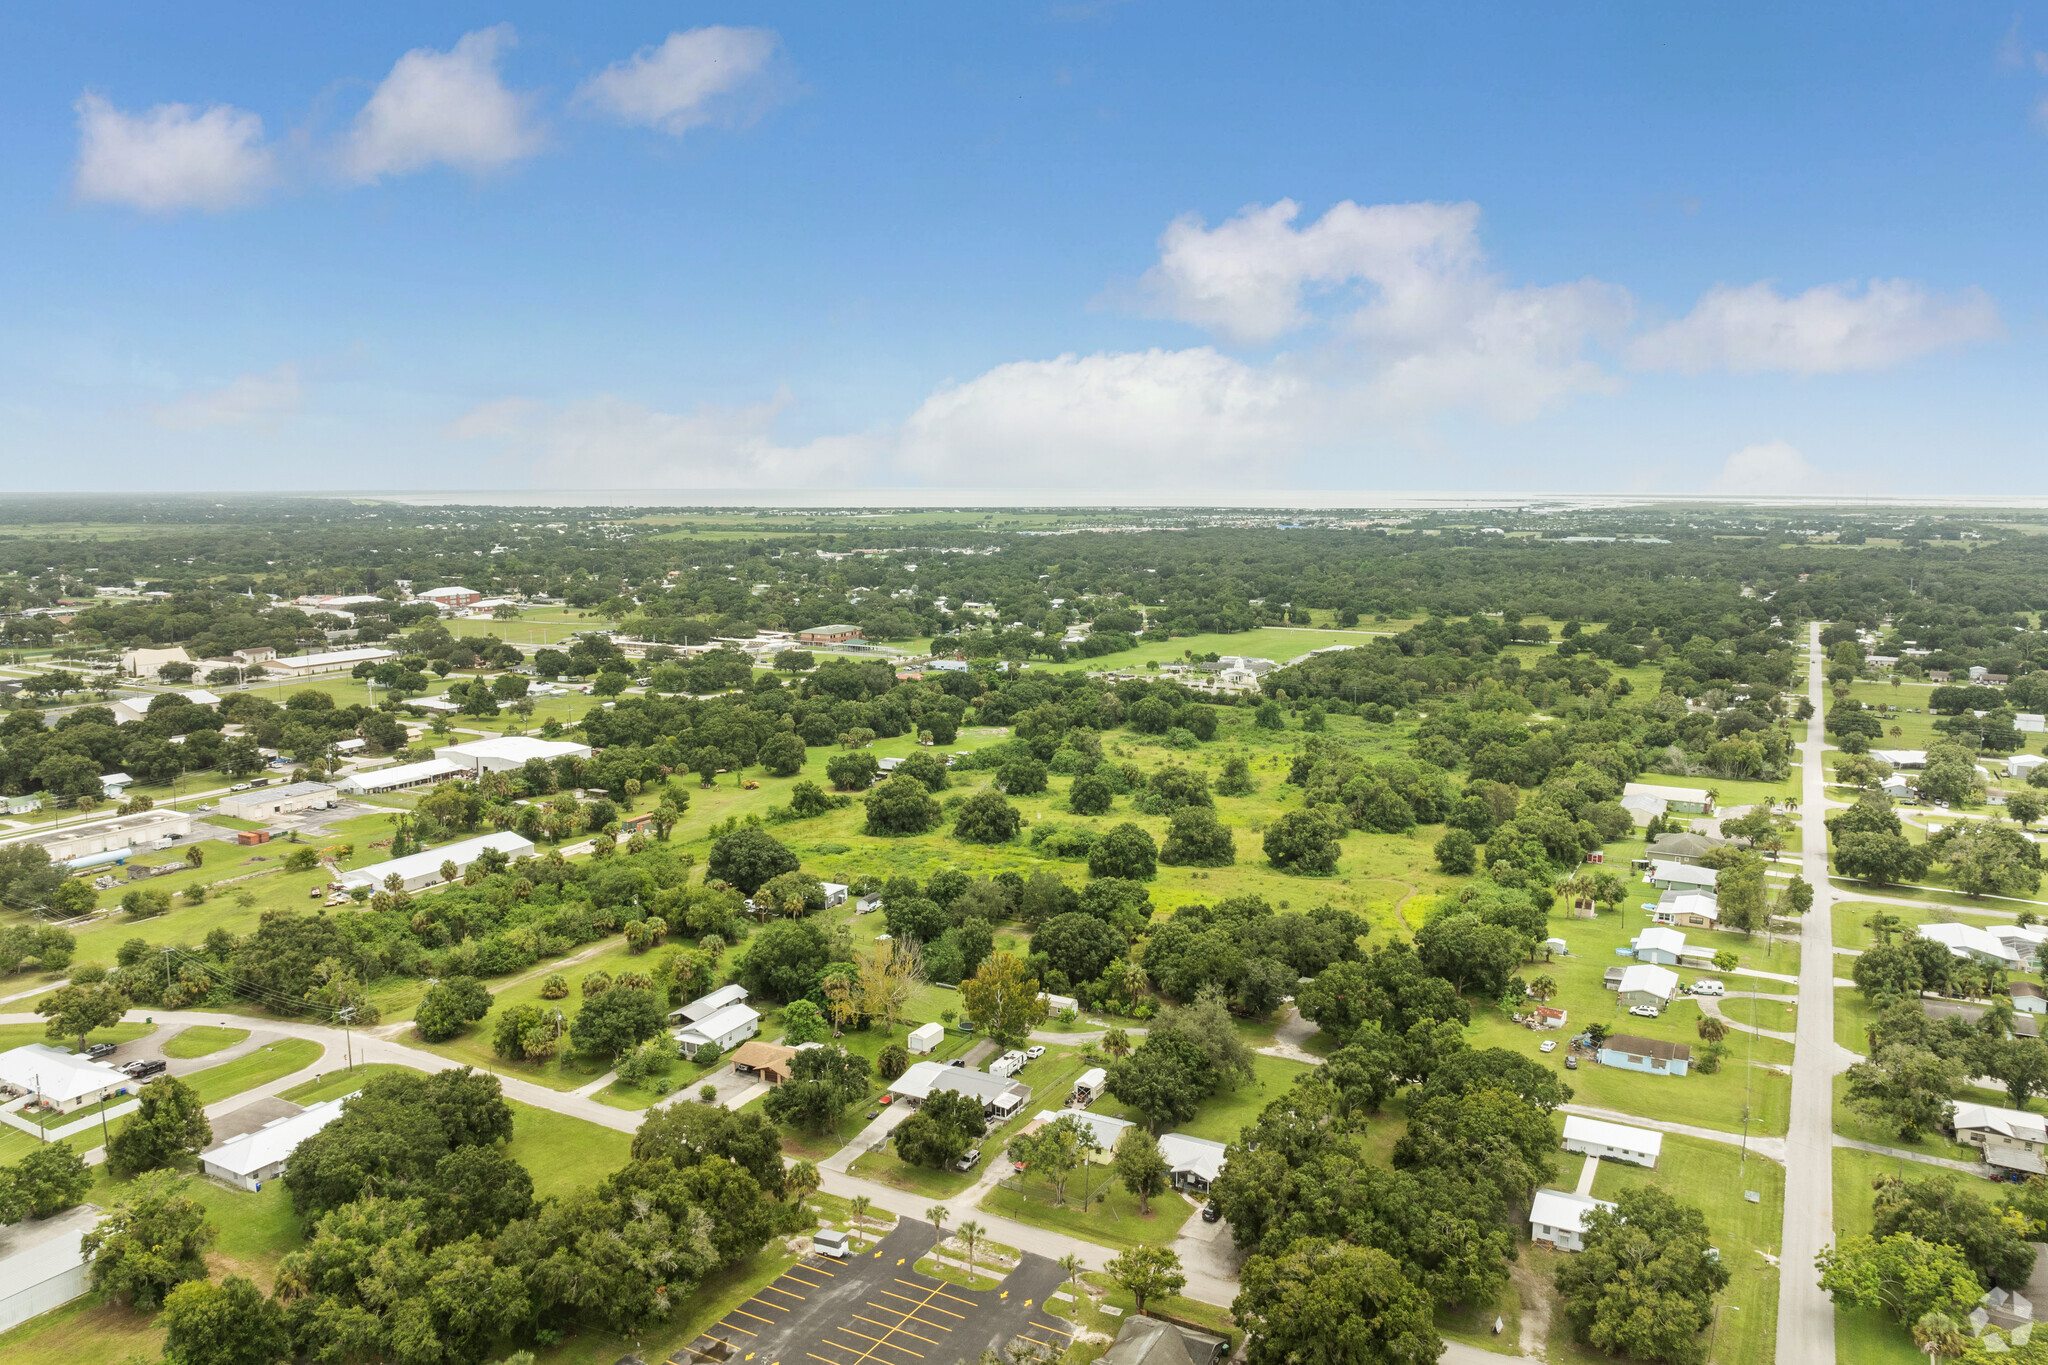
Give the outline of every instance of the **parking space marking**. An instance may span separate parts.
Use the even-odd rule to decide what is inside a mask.
[[[899,1350],[922,1359],[924,1355],[906,1346],[900,1346],[886,1340],[886,1336],[894,1334],[897,1329],[884,1327],[885,1337],[874,1337],[845,1326],[837,1326],[832,1329],[874,1343],[877,1348],[885,1346],[895,1350]]]
[[[929,1295],[947,1298],[953,1301],[962,1303],[970,1307],[981,1308],[981,1304],[971,1299],[966,1299],[947,1293],[941,1289],[935,1288],[929,1291]],[[902,1283],[914,1288],[924,1289],[925,1287],[896,1276],[897,1282]]]
[[[1069,1335],[1071,1330],[1067,1328],[1038,1322],[1034,1320],[1027,1320],[1032,1325],[1045,1330],[1049,1330],[1061,1335]]]
[[[922,1325],[930,1326],[937,1330],[952,1332],[953,1328],[947,1325],[934,1322],[916,1316],[916,1310],[912,1309],[907,1316],[907,1320],[917,1321]],[[904,1310],[878,1304],[868,1301],[865,1306],[873,1307],[879,1311],[904,1313]]]
[[[949,1310],[927,1302],[921,1302],[895,1292],[884,1289],[878,1289],[877,1292],[893,1297],[901,1298],[908,1302],[920,1302],[920,1306],[958,1318],[964,1319],[966,1315]],[[897,1309],[891,1308],[884,1311],[904,1311]],[[908,1280],[899,1282],[909,1284]]]
[[[746,1310],[735,1308],[733,1311],[742,1315],[747,1316],[751,1319],[772,1325],[774,1324],[774,1320],[764,1318],[754,1314],[746,1312]],[[748,1335],[756,1335],[753,1332]]]
[[[720,1321],[717,1325],[728,1330],[739,1332],[746,1335],[755,1336],[758,1334],[725,1321]]]
[[[784,1293],[801,1301],[806,1299],[806,1296],[798,1295],[775,1284],[771,1284],[764,1287],[764,1292],[771,1290]]]
[[[929,1344],[938,1345],[943,1344],[934,1339],[924,1337],[919,1334],[909,1332],[900,1324],[893,1327],[858,1314],[853,1314],[856,1320],[866,1322],[888,1331],[901,1333]]]

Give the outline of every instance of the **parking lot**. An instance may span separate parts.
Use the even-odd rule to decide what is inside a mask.
[[[993,1289],[971,1290],[916,1272],[915,1263],[936,1241],[933,1224],[906,1218],[877,1246],[844,1262],[810,1255],[670,1357],[670,1365],[738,1362],[742,1365],[956,1365],[977,1360],[984,1350],[1020,1344],[1056,1361],[1069,1345],[1071,1328],[1042,1309],[1046,1295],[1061,1287],[1064,1273],[1048,1258],[1026,1254],[1018,1268]]]

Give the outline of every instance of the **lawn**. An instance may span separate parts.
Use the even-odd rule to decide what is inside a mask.
[[[1261,1055],[1254,1058],[1254,1080],[1233,1089],[1222,1089],[1201,1104],[1192,1120],[1175,1127],[1174,1131],[1226,1143],[1236,1141],[1244,1127],[1254,1121],[1265,1106],[1285,1093],[1298,1078],[1315,1069],[1308,1064]]]
[[[190,1059],[202,1057],[235,1046],[250,1037],[250,1030],[230,1027],[196,1025],[185,1028],[164,1043],[162,1049],[164,1056],[176,1059]]]
[[[0,1024],[0,1052],[33,1044],[42,1044],[67,1053],[72,1053],[76,1037],[68,1036],[62,1039],[52,1039],[47,1036],[44,1022]],[[152,1023],[124,1021],[92,1032],[87,1035],[88,1046],[103,1042],[125,1043],[153,1034],[158,1027]]]
[[[1845,1074],[1833,1078],[1833,1129],[1842,1136],[1890,1148],[1957,1160],[1970,1161],[1977,1159],[1976,1150],[1948,1140],[1940,1132],[1929,1132],[1911,1141],[1900,1138],[1892,1127],[1882,1121],[1867,1116],[1847,1104],[1845,1097],[1848,1079]],[[1973,1095],[1963,1094],[1958,1099],[1971,1099]]]
[[[352,1093],[363,1085],[373,1075],[390,1072],[408,1072],[416,1069],[392,1063],[360,1063],[351,1068],[338,1069],[278,1093],[280,1098],[305,1106]]]
[[[897,1157],[891,1144],[884,1144],[861,1156],[849,1168],[850,1174],[937,1200],[951,1199],[974,1185],[984,1172],[980,1166],[971,1171],[934,1170],[909,1164]],[[990,1147],[984,1138],[985,1161],[1001,1160],[1000,1147]]]
[[[1833,1207],[1837,1240],[1872,1232],[1872,1182],[1877,1176],[1907,1173],[1929,1174],[1926,1167],[1908,1169],[1906,1163],[1859,1151],[1837,1148],[1833,1154]],[[1908,1332],[1881,1309],[1836,1309],[1837,1360],[1846,1365],[1874,1362],[1878,1365],[1924,1365],[1926,1358],[1917,1351]]]
[[[1934,909],[1869,901],[1836,902],[1833,911],[1832,931],[1834,944],[1839,947],[1866,950],[1874,946],[1877,939],[1866,922],[1878,914],[1890,915],[1909,927],[1904,932],[1928,923],[1951,922],[1986,928],[2011,925],[2016,916],[2013,911],[2000,914],[1970,913],[1949,909]],[[1839,974],[1848,975],[1852,964],[1846,961],[1839,963]]]
[[[1834,1023],[1835,1040],[1839,1045],[1859,1054],[1866,1054],[1869,1049],[1867,1025],[1875,1019],[1877,1011],[1871,1007],[1858,989],[1838,986],[1835,990]]]
[[[278,1041],[229,1062],[188,1074],[184,1079],[205,1106],[309,1067],[319,1060],[324,1052],[322,1045],[311,1040],[291,1038]]]
[[[1796,1004],[1788,1000],[1766,1000],[1750,998],[1722,1002],[1722,1012],[1728,1020],[1768,1031],[1791,1033],[1796,1029]]]
[[[1138,1202],[1123,1189],[1106,1166],[1091,1166],[1075,1173],[1069,1182],[1066,1203],[1055,1206],[1049,1182],[1013,1176],[988,1192],[980,1202],[981,1209],[1087,1241],[1122,1248],[1140,1245],[1166,1245],[1173,1241],[1196,1205],[1170,1190],[1155,1198],[1149,1215],[1139,1213]],[[1091,1200],[1084,1208],[1084,1192]]]
[[[504,1150],[531,1172],[537,1197],[562,1196],[596,1184],[628,1161],[633,1135],[509,1099],[514,1115],[514,1137]]]

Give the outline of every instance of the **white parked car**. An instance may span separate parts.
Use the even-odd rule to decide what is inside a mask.
[[[1042,1046],[1033,1045],[1025,1050],[1025,1056],[1027,1060],[1035,1060],[1043,1056],[1046,1049]]]
[[[1636,1017],[1655,1018],[1659,1017],[1660,1012],[1653,1006],[1645,1005],[1630,1006],[1629,1014]]]
[[[1555,1050],[1558,1042],[1554,1039],[1550,1039],[1542,1042],[1539,1047],[1539,1051],[1543,1053],[1549,1053]]]
[[[1720,981],[1703,980],[1692,983],[1691,992],[1696,995],[1717,997],[1726,995],[1725,985]]]

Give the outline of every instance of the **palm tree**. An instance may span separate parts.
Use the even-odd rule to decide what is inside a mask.
[[[820,1188],[822,1181],[821,1175],[814,1163],[808,1160],[799,1160],[789,1169],[785,1181],[799,1203]]]
[[[1916,1344],[1937,1365],[1943,1356],[1954,1358],[1968,1348],[1969,1340],[1957,1322],[1937,1311],[1932,1311],[1922,1316],[1911,1331]]]
[[[944,1227],[950,1216],[950,1210],[941,1204],[929,1207],[926,1211],[925,1217],[935,1226],[935,1241],[932,1253],[936,1262],[938,1250],[945,1240]]]
[[[1125,1030],[1119,1027],[1107,1029],[1101,1041],[1101,1048],[1111,1056],[1120,1059],[1131,1051],[1131,1045]]]
[[[985,1231],[978,1222],[970,1220],[961,1224],[957,1232],[957,1238],[961,1241],[966,1257],[970,1286],[974,1276],[974,1262],[975,1250]]]
[[[1699,1035],[1707,1043],[1721,1042],[1726,1036],[1726,1026],[1720,1018],[1703,1014],[1697,1021],[1696,1028]]]
[[[864,1195],[857,1195],[849,1201],[852,1216],[857,1224],[865,1222],[867,1212],[871,1205],[871,1199]]]
[[[1083,1262],[1077,1254],[1069,1253],[1059,1258],[1057,1263],[1064,1273],[1066,1282],[1070,1284],[1077,1284],[1079,1276],[1083,1268]]]

